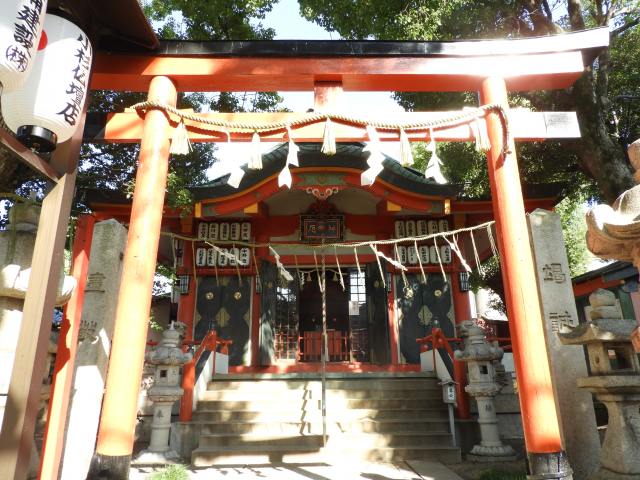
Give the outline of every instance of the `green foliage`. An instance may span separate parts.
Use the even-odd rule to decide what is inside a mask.
[[[148,477],[147,476],[148,480],[189,480],[189,474],[186,466],[182,465],[171,465],[157,472],[156,472]]]
[[[562,223],[564,240],[568,258],[570,273],[572,277],[585,273],[591,257],[586,245],[586,233],[587,229],[584,217],[586,213],[585,200],[582,196],[575,197],[567,197],[556,206],[556,211],[559,215]]]

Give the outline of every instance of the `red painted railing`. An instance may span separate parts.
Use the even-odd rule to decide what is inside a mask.
[[[184,392],[180,404],[180,421],[190,421],[192,417],[194,388],[196,381],[196,366],[203,353],[207,351],[215,352],[218,346],[220,346],[220,353],[228,355],[228,348],[232,341],[228,340],[219,339],[215,331],[209,331],[200,344],[191,361],[184,365],[183,370],[182,387]],[[186,351],[190,346],[199,344],[198,342],[190,341],[185,341],[182,348]],[[215,371],[215,356],[214,358],[214,373]]]

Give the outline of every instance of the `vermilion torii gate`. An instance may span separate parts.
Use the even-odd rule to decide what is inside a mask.
[[[235,42],[161,42],[153,52],[98,52],[91,82],[92,89],[148,91],[148,99],[175,107],[177,92],[206,91],[315,91],[317,107],[327,112],[340,111],[334,94],[340,91],[479,91],[480,105],[497,104],[509,113],[508,92],[568,88],[583,74],[585,68],[608,43],[608,30],[599,29],[553,37],[519,40],[462,42],[309,42],[305,41]],[[177,121],[162,110],[151,108],[143,115],[134,112],[112,113],[100,124],[92,123],[85,132],[85,141],[140,142],[141,146],[120,294],[93,472],[103,471],[104,478],[127,478],[132,449],[138,394],[142,371],[153,280],[163,207],[171,139]],[[575,114],[515,112],[509,114],[511,141],[505,150],[503,123],[495,111],[484,116],[491,147],[487,160],[512,340],[525,437],[531,473],[539,478],[567,478],[570,474],[564,456],[552,389],[539,299],[520,182],[514,140],[524,141],[578,136]],[[231,121],[290,122],[303,114],[292,113],[228,114],[210,113],[207,118]],[[436,129],[435,139],[447,141],[470,141],[475,138],[468,124]],[[365,129],[350,124],[335,124],[336,141],[366,141]],[[322,141],[322,126],[312,124],[293,129],[295,142]],[[191,141],[227,141],[227,135],[188,124]],[[3,429],[0,447],[16,453],[10,458],[13,466],[1,471],[13,472],[25,453],[12,446]],[[399,122],[428,121],[438,114],[413,112],[393,116]],[[263,134],[261,140],[279,142],[287,138],[285,130]],[[398,141],[398,132],[379,132],[382,141]],[[251,134],[231,131],[231,140],[250,141]],[[425,141],[425,132],[408,132],[411,141]],[[39,288],[56,289],[51,280]],[[71,328],[78,329],[79,316]],[[62,419],[64,412],[51,412]]]

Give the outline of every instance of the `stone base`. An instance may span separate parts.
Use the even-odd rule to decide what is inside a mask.
[[[514,453],[513,455],[499,456],[478,455],[472,454],[468,454],[464,459],[469,462],[480,463],[486,463],[509,462],[518,460],[518,456]]]
[[[636,480],[640,478],[640,474],[625,474],[614,472],[604,468],[600,468],[589,477],[589,480]]]
[[[172,450],[167,450],[163,452],[156,452],[147,450],[143,450],[131,463],[133,465],[167,465],[179,463],[183,463],[183,460],[178,453]]]

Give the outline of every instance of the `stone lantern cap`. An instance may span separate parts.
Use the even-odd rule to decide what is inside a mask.
[[[501,359],[504,353],[501,348],[486,341],[484,330],[477,325],[473,320],[461,322],[461,334],[467,337],[464,343],[465,346],[463,350],[456,350],[454,354],[455,359],[466,362],[473,361],[492,361]]]
[[[587,245],[590,251],[601,258],[617,259],[623,261],[632,261],[637,267],[640,254],[640,247],[638,243],[640,236],[640,185],[636,185],[620,195],[611,207],[602,204],[594,207],[586,214],[587,229]],[[636,181],[640,183],[640,139],[632,143],[627,150],[632,166],[636,171],[634,177]]]
[[[173,324],[169,328],[165,330],[162,335],[162,339],[159,345],[154,349],[148,352],[145,356],[147,363],[157,365],[179,366],[189,362],[192,358],[192,354],[183,352],[178,346],[180,342],[180,333],[174,329]]]

